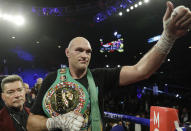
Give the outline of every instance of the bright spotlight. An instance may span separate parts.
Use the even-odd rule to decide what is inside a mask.
[[[2,17],[3,20],[6,20],[11,21],[13,17],[12,16],[7,14],[3,14]]]
[[[17,25],[23,25],[24,23],[24,18],[21,16],[16,16],[8,14],[4,14],[0,13],[0,18],[2,18],[2,19],[16,24]]]
[[[130,9],[127,8],[126,11],[129,12],[130,12]]]
[[[118,32],[116,30],[114,33],[114,36],[117,36]]]
[[[19,26],[24,24],[24,18],[21,16],[15,16],[13,20],[13,21],[16,25],[20,25]]]
[[[144,0],[145,3],[148,3],[150,1],[148,0]]]
[[[138,5],[142,5],[142,4],[141,0],[138,4]]]
[[[122,16],[124,14],[121,12],[119,12],[119,16]]]
[[[129,8],[132,10],[135,8],[132,6]]]
[[[137,8],[138,6],[138,4],[135,4],[134,7]]]

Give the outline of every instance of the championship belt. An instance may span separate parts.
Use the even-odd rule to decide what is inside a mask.
[[[48,117],[53,117],[58,116],[58,115],[67,113],[71,111],[76,111],[82,114],[83,115],[85,115],[86,111],[90,101],[89,99],[89,95],[86,89],[83,85],[72,78],[71,76],[68,68],[61,68],[63,69],[59,69],[57,73],[57,77],[55,81],[47,91],[44,96],[42,103],[43,110]]]

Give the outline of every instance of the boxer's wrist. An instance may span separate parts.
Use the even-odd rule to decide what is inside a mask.
[[[62,124],[61,121],[61,116],[57,116],[57,117],[48,118],[46,122],[46,126],[48,130],[49,131],[59,128],[57,129],[60,129]]]
[[[161,36],[161,37],[155,46],[155,48],[156,48],[163,54],[168,54],[170,51],[176,39],[176,38],[170,35],[165,31],[164,31]]]
[[[53,130],[55,128],[55,124],[53,119],[52,118],[48,118],[46,122],[46,126],[48,130],[49,131]]]

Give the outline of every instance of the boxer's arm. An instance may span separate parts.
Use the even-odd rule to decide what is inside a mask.
[[[163,62],[167,55],[165,54],[161,54],[159,50],[155,47],[153,47],[136,65],[132,66],[126,66],[122,67],[120,74],[120,85],[122,86],[130,84],[141,80],[149,78],[151,74],[157,70]]]
[[[47,126],[46,128],[46,124],[47,118],[45,116],[37,115],[33,115],[35,114],[30,113],[27,121],[27,130],[30,131],[48,131]]]
[[[167,7],[168,7],[164,16],[163,19],[164,30],[162,34],[160,39],[154,47],[145,55],[141,59],[136,65],[130,66],[126,66],[122,67],[120,74],[120,85],[124,86],[141,80],[146,79],[151,76],[151,74],[157,70],[163,62],[172,47],[175,40],[180,37],[186,34],[188,28],[190,28],[191,24],[191,13],[189,9],[184,7],[185,6],[180,6],[175,9],[172,8],[174,8],[172,3],[171,2],[167,2]]]

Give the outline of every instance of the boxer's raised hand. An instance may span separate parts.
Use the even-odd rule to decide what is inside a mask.
[[[160,50],[160,52],[164,54],[168,54],[170,51],[176,39],[177,39],[187,33],[191,26],[191,13],[189,9],[183,6],[179,6],[174,9],[174,8],[173,4],[169,1],[167,3],[167,8],[165,14],[163,18],[163,27],[164,29],[160,39],[155,46],[156,47]]]
[[[173,4],[169,1],[167,3],[167,9],[163,18],[163,23],[164,31],[169,39],[175,40],[180,37],[187,33],[188,31],[191,27],[191,13],[189,9],[183,6],[179,6],[174,9],[174,8]]]

